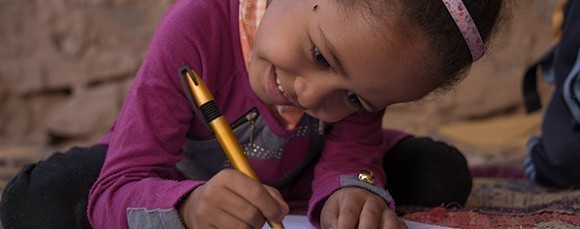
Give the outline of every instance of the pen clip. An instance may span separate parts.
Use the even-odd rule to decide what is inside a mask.
[[[187,66],[184,66],[179,69],[179,74],[180,80],[184,90],[185,94],[193,109],[196,115],[201,121],[211,134],[214,134],[213,130],[210,127],[207,121],[203,115],[200,109],[195,103],[193,100],[193,96],[191,91],[187,83],[186,84],[187,80],[185,77],[187,77],[186,73],[189,73],[189,75],[195,83],[195,78],[193,78],[193,74],[194,75],[192,70]]]

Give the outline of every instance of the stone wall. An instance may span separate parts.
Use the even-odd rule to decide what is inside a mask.
[[[48,145],[89,144],[105,133],[119,111],[125,95],[147,49],[149,41],[162,14],[173,0],[0,0],[0,94],[0,144],[31,144]],[[482,119],[508,114],[521,113],[520,79],[524,68],[535,60],[551,43],[550,22],[556,0],[517,0],[518,5],[514,12],[513,20],[505,27],[488,56],[476,63],[469,76],[458,88],[443,96],[430,97],[419,102],[393,106],[385,117],[385,126],[420,133],[426,129],[446,123],[476,119]],[[545,86],[543,91],[549,91],[549,87]]]
[[[105,132],[118,113],[124,97],[145,53],[159,18],[172,1],[166,0],[1,0],[0,8],[0,51],[0,138],[3,142],[12,143],[56,144],[68,142],[92,142]]]

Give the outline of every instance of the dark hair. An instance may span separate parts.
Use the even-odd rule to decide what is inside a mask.
[[[442,0],[338,0],[347,3],[365,8],[375,20],[368,18],[368,22],[380,29],[380,23],[395,29],[404,36],[409,36],[408,26],[418,28],[420,35],[426,39],[431,50],[425,50],[423,64],[430,66],[428,74],[435,83],[433,90],[445,91],[451,88],[465,77],[473,61],[468,47],[461,33]],[[488,46],[500,23],[505,17],[506,0],[462,0],[474,21],[484,42]],[[375,18],[382,19],[379,24]],[[400,17],[393,19],[393,15]],[[392,25],[404,25],[397,27]]]
[[[441,0],[402,0],[402,13],[409,22],[418,26],[423,32],[432,49],[431,55],[436,57],[433,66],[436,73],[433,77],[436,77],[438,83],[436,88],[440,90],[446,90],[452,87],[459,81],[464,78],[470,67],[473,62],[471,54],[465,41],[451,15]],[[489,46],[491,39],[496,32],[503,13],[502,11],[505,5],[505,0],[462,0],[465,6],[473,19],[480,34],[486,46]]]

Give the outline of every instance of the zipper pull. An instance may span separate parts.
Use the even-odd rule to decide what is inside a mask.
[[[257,116],[257,112],[256,111],[252,111],[246,115],[246,119],[249,121],[250,137],[250,143],[249,141],[250,146],[250,150],[253,150],[254,147],[253,146],[254,128],[255,130],[254,123]]]
[[[324,121],[320,120],[318,120],[318,133],[321,135],[325,134],[324,133],[325,126],[323,125],[325,125]]]

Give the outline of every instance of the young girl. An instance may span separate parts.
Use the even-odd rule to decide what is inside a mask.
[[[411,137],[399,132],[382,130],[381,125],[384,109],[389,105],[418,99],[435,90],[448,88],[464,76],[471,64],[483,55],[486,42],[496,26],[503,0],[443,0],[421,1],[391,0],[303,0],[242,1],[238,0],[177,0],[161,22],[120,114],[110,131],[98,145],[87,149],[76,148],[24,169],[6,190],[2,206],[3,224],[78,225],[86,222],[83,216],[87,187],[93,184],[97,170],[103,166],[88,198],[88,218],[94,228],[209,228],[259,228],[267,221],[280,221],[288,213],[306,213],[314,226],[326,228],[369,228],[406,227],[394,213],[394,200],[384,188],[387,180],[383,169],[389,171],[389,185],[398,203],[429,205],[465,201],[472,185],[464,157],[453,148],[432,140]],[[178,73],[185,65],[197,72],[213,94],[216,102],[231,125],[263,185],[232,169],[214,137],[194,112]],[[22,208],[28,206],[51,209],[49,214],[24,214]],[[58,178],[46,178],[58,172]]]

